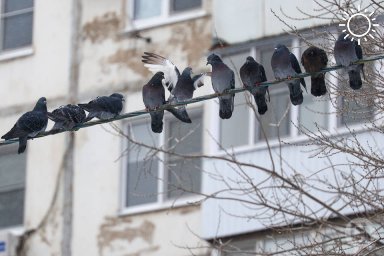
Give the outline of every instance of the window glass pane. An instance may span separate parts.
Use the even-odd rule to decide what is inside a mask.
[[[158,16],[161,14],[162,6],[162,1],[160,0],[134,0],[134,19],[142,19],[154,17]]]
[[[17,48],[26,46],[31,45],[32,41],[32,34],[33,12],[27,13],[9,17],[3,19],[3,50]]]
[[[228,148],[246,145],[248,144],[249,136],[249,115],[250,107],[246,103],[243,93],[238,93],[235,97],[235,108],[231,118],[226,120],[220,119],[220,137],[221,147]]]
[[[372,120],[374,115],[374,97],[371,92],[375,90],[369,87],[373,85],[365,83],[362,74],[363,84],[362,88],[356,91],[351,89],[349,86],[349,80],[347,72],[344,70],[339,70],[338,91],[340,95],[339,102],[338,111],[340,115],[339,122],[339,126],[348,125],[366,122]],[[372,72],[369,70],[370,66],[365,64],[365,72]]]
[[[168,198],[173,198],[187,195],[191,193],[200,191],[201,185],[201,159],[197,158],[194,159],[182,158],[170,155],[167,158],[167,172],[168,182],[167,186],[168,190],[167,194]],[[169,148],[172,147],[172,151],[176,152],[179,154],[197,154],[202,152],[202,120],[201,115],[197,117],[192,117],[193,123],[189,124],[183,123],[177,120],[170,121],[168,134],[166,139]]]
[[[299,119],[300,125],[304,130],[308,130],[316,133],[317,130],[316,123],[319,128],[323,129],[327,129],[328,125],[328,119],[329,113],[328,109],[329,99],[322,97],[323,98],[318,98],[304,92],[304,100],[302,104],[299,109]],[[309,85],[307,82],[307,87]],[[310,91],[310,88],[307,89]]]
[[[6,192],[0,193],[0,228],[9,227],[19,225],[23,223],[24,203],[24,187],[23,189],[13,190]]]
[[[2,153],[0,156],[0,228],[19,225],[23,223],[24,207],[24,195],[25,181],[26,159],[26,154]],[[15,152],[15,148],[11,146],[5,146],[4,150]]]
[[[129,150],[128,159],[126,189],[126,206],[131,206],[149,203],[157,201],[157,194],[158,188],[157,184],[158,170],[158,166],[159,162],[156,155],[153,155],[153,151],[142,146],[131,143],[128,149]],[[158,135],[151,132],[150,123],[148,119],[145,123],[132,126],[130,135],[136,142],[151,146],[158,146]]]
[[[290,122],[289,112],[290,102],[288,92],[288,88],[278,88],[275,84],[274,87],[270,87],[270,101],[268,105],[268,110],[265,114],[260,116],[260,121],[263,128],[262,130],[261,128],[258,120],[256,120],[257,124],[255,124],[259,127],[257,136],[255,136],[257,142],[265,137],[262,131],[264,130],[267,138],[275,138],[282,137],[286,136],[290,134],[290,128],[289,130]]]
[[[157,189],[158,161],[141,161],[134,163],[128,163],[126,201],[126,206],[132,206],[155,202],[157,201]]]
[[[180,11],[184,11],[201,7],[202,3],[202,1],[200,0],[172,0],[171,3],[171,10],[176,12]]]
[[[14,11],[19,10],[25,9],[33,7],[34,1],[32,0],[4,0],[4,8],[3,13],[6,13]]]
[[[19,154],[21,155],[13,154],[2,154],[0,157],[0,192],[6,190],[10,188],[19,187],[24,187],[25,178],[26,160],[26,154]]]
[[[247,104],[246,97],[249,99],[248,93],[239,93],[235,95],[235,107],[231,118],[224,120],[219,118],[218,113],[217,115],[220,120],[220,141],[221,145],[225,148],[235,147],[249,144],[248,143],[249,135],[249,114],[250,108]],[[238,72],[239,68],[245,63],[246,57],[248,57],[251,51],[247,51],[243,52],[223,58],[223,60],[235,73],[235,79],[236,87],[242,87],[242,83],[240,80]]]

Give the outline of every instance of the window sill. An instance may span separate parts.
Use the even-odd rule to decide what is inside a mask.
[[[163,26],[171,24],[200,18],[209,16],[207,12],[203,10],[199,10],[199,11],[183,13],[179,14],[175,14],[171,16],[167,17],[158,17],[149,19],[134,21],[133,20],[131,26],[128,26],[123,33],[125,35],[129,35],[133,34],[138,31],[146,30]]]
[[[121,209],[118,215],[121,216],[130,215],[134,215],[146,213],[150,213],[159,211],[164,210],[169,210],[177,208],[189,206],[194,205],[199,205],[202,198],[201,196],[189,196],[191,197],[187,197],[179,199],[172,200],[161,203],[154,203],[130,207]]]
[[[268,149],[268,144],[263,141],[252,145],[245,145],[226,149],[227,152],[221,150],[217,150],[214,154],[220,157],[226,156],[228,153],[237,155],[238,154],[244,154],[253,152]],[[332,132],[324,132],[324,134],[330,136],[328,137],[333,137],[344,136],[352,132],[356,134],[362,133],[368,131],[372,128],[372,124],[363,123],[359,124],[350,125],[348,128],[344,127],[339,127]],[[309,140],[308,136],[302,134],[299,135],[294,137],[284,137],[279,140],[274,138],[274,139],[269,140],[269,147],[272,149],[280,146],[280,145],[284,147],[288,144],[298,144],[308,142]],[[314,136],[319,135],[317,131]]]
[[[24,57],[31,55],[34,53],[34,49],[31,47],[27,47],[23,48],[20,48],[18,49],[1,52],[0,53],[0,61],[6,61]]]

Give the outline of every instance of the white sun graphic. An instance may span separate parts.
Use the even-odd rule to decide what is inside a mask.
[[[346,18],[342,18],[344,22],[338,25],[345,28],[341,31],[348,34],[343,39],[347,39],[349,36],[351,41],[356,40],[360,46],[361,39],[367,42],[367,36],[372,37],[370,38],[375,39],[372,33],[376,33],[375,27],[379,27],[379,24],[375,23],[376,18],[373,16],[376,11],[370,12],[366,9],[362,12],[360,4],[356,10],[352,8],[350,10],[350,14],[344,11],[343,14],[345,14]],[[361,31],[356,31],[352,26],[355,21],[366,22],[364,29]]]

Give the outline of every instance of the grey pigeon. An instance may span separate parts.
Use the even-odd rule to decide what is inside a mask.
[[[355,41],[348,39],[348,35],[342,32],[335,43],[334,50],[334,55],[337,65],[345,66],[348,72],[350,87],[355,90],[362,88],[362,81],[360,71],[364,73],[364,69],[363,71],[364,64],[352,65],[350,64],[360,59],[362,59],[363,55],[361,46]]]
[[[291,53],[285,45],[279,44],[276,47],[271,59],[271,64],[274,75],[276,79],[283,79],[292,77],[302,73],[299,63],[295,55]],[[303,97],[302,90],[299,83],[301,83],[306,90],[306,86],[304,78],[300,78],[302,79],[297,79],[286,81],[290,92],[290,100],[293,105],[300,105],[303,101]]]
[[[68,130],[73,129],[75,126],[85,122],[86,117],[86,113],[85,112],[81,107],[76,105],[68,104],[69,105],[62,106],[56,109],[50,113],[49,111],[48,114],[48,118],[55,122],[55,124],[52,129],[53,130],[64,130],[62,129]]]
[[[105,120],[113,118],[120,114],[123,108],[123,103],[124,99],[123,95],[118,93],[114,93],[109,96],[104,96],[98,97],[88,103],[84,104],[78,104],[80,107],[89,112],[87,117],[86,117],[85,121],[88,121],[95,117],[96,117],[102,120]]]
[[[263,115],[267,110],[266,95],[268,87],[258,85],[261,83],[267,81],[264,68],[262,65],[255,61],[253,57],[248,56],[245,63],[240,69],[240,76],[244,86],[246,88],[253,94],[256,104],[258,108],[258,114]]]
[[[320,96],[325,95],[327,91],[325,83],[325,73],[316,73],[327,66],[328,59],[325,51],[315,46],[311,46],[307,49],[306,49],[302,55],[301,62],[304,67],[307,73],[311,73],[311,94],[316,97]]]
[[[147,110],[155,110],[162,106],[165,102],[165,90],[163,86],[162,81],[164,78],[164,72],[157,72],[150,80],[147,84],[143,86],[142,92],[144,104]],[[151,128],[153,132],[157,133],[161,133],[163,129],[163,122],[164,110],[160,110],[162,111],[150,112],[151,120]]]
[[[235,89],[235,82],[234,73],[221,59],[217,54],[211,53],[207,58],[207,66],[209,63],[212,67],[212,72],[211,76],[212,80],[212,85],[215,93],[223,93],[231,89]],[[232,95],[219,96],[219,114],[220,118],[225,119],[229,119],[232,115],[234,108],[234,100],[235,94],[230,94]]]
[[[45,131],[48,121],[46,101],[46,97],[43,97],[38,100],[33,110],[25,113],[18,119],[16,123],[10,131],[1,137],[2,139],[9,140],[15,138],[19,138],[19,145],[18,152],[19,154],[24,152],[26,148],[27,144],[27,139],[32,138],[36,136],[41,132]]]
[[[192,70],[190,67],[186,67],[181,74],[176,66],[169,60],[159,55],[154,53],[144,52],[142,59],[144,66],[148,68],[151,72],[155,73],[159,72],[163,72],[164,78],[162,81],[163,85],[167,87],[170,92],[170,95],[167,101],[171,104],[173,104],[191,99],[195,90],[203,85],[203,80],[206,73],[203,73],[198,75],[192,76]],[[185,106],[179,106],[174,108],[166,109],[170,112],[177,118],[183,122],[190,123],[192,122],[186,110]]]

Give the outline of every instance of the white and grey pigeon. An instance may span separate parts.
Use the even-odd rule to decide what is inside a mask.
[[[142,93],[144,104],[147,110],[156,110],[160,107],[165,104],[165,90],[163,86],[162,82],[164,78],[164,72],[157,72],[150,80],[148,83],[143,86]],[[164,110],[158,110],[160,111],[150,112],[151,120],[151,128],[154,133],[161,133],[163,129],[163,122]]]
[[[18,119],[16,123],[11,130],[1,137],[3,139],[8,140],[16,138],[19,138],[19,145],[18,152],[19,154],[24,152],[26,148],[28,138],[32,138],[36,136],[41,132],[45,131],[48,122],[47,109],[46,103],[47,103],[46,99],[47,98],[43,97],[38,100],[33,110],[25,113]]]
[[[181,74],[178,69],[170,60],[163,57],[157,54],[148,52],[144,52],[144,54],[142,57],[142,61],[147,68],[153,73],[162,72],[164,75],[164,79],[162,80],[162,84],[167,87],[170,92],[170,95],[168,99],[168,103],[172,104],[191,99],[195,90],[199,87],[203,86],[204,77],[206,73],[199,74],[192,77],[192,70],[190,67],[186,67]],[[190,123],[192,122],[186,110],[186,106],[178,106],[178,107],[167,109],[170,112],[177,118],[183,122]]]
[[[246,57],[246,61],[240,69],[240,77],[243,83],[244,87],[250,91],[254,95],[255,102],[258,108],[258,112],[261,116],[267,111],[266,94],[268,90],[268,87],[258,85],[261,83],[267,81],[265,71],[263,66],[254,60],[254,58],[250,56]]]
[[[123,108],[124,95],[118,93],[114,93],[109,96],[101,96],[85,104],[77,104],[82,108],[88,112],[89,112],[84,122],[86,122],[90,120],[95,117],[102,120],[105,120],[113,118],[120,114]]]
[[[84,109],[77,105],[68,104],[60,107],[51,112],[48,112],[48,118],[55,122],[54,126],[53,126],[52,130],[64,130],[62,129],[68,130],[73,129],[75,126],[85,122],[86,116]]]
[[[299,63],[295,55],[289,51],[285,45],[279,44],[276,47],[271,59],[271,66],[274,73],[275,78],[280,80],[281,79],[289,78],[297,75],[302,73]],[[303,101],[303,97],[302,90],[299,83],[301,83],[306,90],[306,86],[304,78],[299,79],[289,80],[285,82],[288,86],[290,93],[290,100],[293,105],[300,105]]]
[[[361,46],[355,41],[348,38],[348,35],[345,33],[341,33],[335,43],[334,50],[334,55],[337,65],[345,66],[348,72],[350,87],[355,90],[362,88],[362,81],[361,77],[360,72],[361,71],[365,77],[363,68],[365,64],[350,65],[357,60],[362,59],[363,55]]]
[[[211,77],[213,90],[217,93],[220,94],[235,88],[235,82],[234,73],[221,59],[217,54],[211,53],[207,58],[207,66],[209,63],[212,67],[212,72]],[[234,108],[234,99],[235,95],[233,94],[227,95],[219,96],[219,114],[220,118],[225,119],[229,119],[232,115]]]

